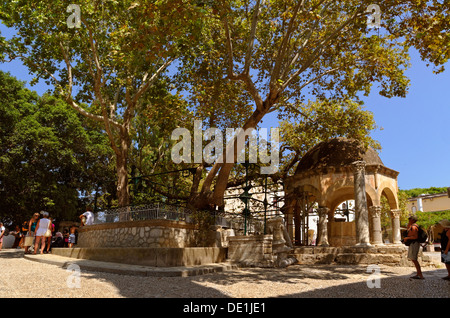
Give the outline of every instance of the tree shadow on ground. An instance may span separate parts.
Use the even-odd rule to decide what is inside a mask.
[[[294,265],[284,269],[249,268],[189,277],[142,277],[81,270],[82,286],[79,291],[73,290],[62,293],[72,298],[85,297],[85,293],[91,279],[105,283],[95,297],[118,297],[109,295],[130,298],[182,298],[188,300],[192,298],[267,297],[296,298],[356,298],[367,297],[371,298],[450,297],[450,282],[440,279],[446,275],[445,269],[423,271],[426,279],[422,281],[415,281],[404,275],[405,271],[400,275],[398,269],[386,267],[381,268],[380,288],[369,288],[367,282],[373,274],[364,266],[326,265],[307,266],[303,265]],[[0,252],[0,258],[23,258],[23,251],[18,250],[17,252],[7,253]],[[66,282],[55,282],[55,286],[65,288]],[[278,284],[278,293],[273,293],[271,287]],[[411,276],[415,269],[411,267]],[[29,261],[32,267],[34,262]],[[90,292],[88,297],[93,297]]]
[[[287,268],[244,268],[237,271],[233,271],[225,272],[212,278],[208,275],[203,276],[199,276],[195,279],[200,282],[206,282],[212,280],[215,284],[226,285],[231,285],[243,281],[249,281],[255,284],[264,284],[268,282],[281,282],[287,284],[310,284],[304,281],[307,280],[342,281],[351,279],[351,275],[358,275],[369,276],[366,266],[327,265],[294,265]],[[393,272],[386,271],[386,275],[397,275]]]
[[[97,279],[103,279],[117,287],[123,297],[142,298],[158,298],[162,297],[177,298],[213,298],[248,297],[313,298],[411,298],[416,297],[425,298],[450,297],[450,283],[441,279],[446,273],[445,269],[425,271],[426,279],[422,281],[409,279],[415,271],[411,267],[411,275],[400,275],[387,267],[382,269],[379,288],[370,288],[367,282],[372,280],[372,273],[366,271],[367,267],[361,266],[321,266],[305,267],[293,266],[286,269],[274,269],[252,268],[188,277],[144,277],[137,279],[130,276],[92,272],[84,274]],[[268,293],[260,294],[256,291],[240,290],[240,295],[226,293],[226,288],[239,283],[246,283],[258,290],[260,285],[267,289]],[[287,284],[285,292],[282,296],[271,296],[270,285],[278,283]],[[323,288],[319,286],[330,282],[336,286]],[[304,288],[308,290],[303,292],[294,292]],[[137,290],[143,291],[137,294]]]
[[[424,280],[411,279],[409,275],[396,275],[379,278],[379,284],[375,284],[375,280],[369,278],[368,280],[324,288],[321,288],[303,292],[286,294],[280,298],[375,298],[450,298],[450,283],[442,279],[448,272],[444,269],[437,269],[430,271],[424,272]],[[382,272],[382,277],[387,273]],[[413,270],[411,274],[416,274]]]
[[[24,250],[20,249],[3,249],[1,250],[0,251],[0,259],[4,259],[19,258],[23,258],[24,252]],[[6,250],[6,254],[5,252]]]

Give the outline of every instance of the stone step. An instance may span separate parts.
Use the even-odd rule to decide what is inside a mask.
[[[367,253],[365,254],[361,253],[357,254],[349,253],[343,253],[336,256],[335,262],[339,264],[346,264],[350,265],[357,264],[387,264],[391,265],[396,264],[399,266],[406,266],[410,265],[405,256],[400,256],[396,254],[377,254]]]

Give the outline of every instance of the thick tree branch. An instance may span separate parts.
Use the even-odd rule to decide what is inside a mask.
[[[337,37],[337,36],[341,31],[358,17],[359,17],[360,12],[358,9],[352,17],[344,22],[333,32],[329,35],[317,46],[315,50],[311,55],[309,59],[304,63],[302,67],[298,70],[286,81],[283,84],[281,91],[285,89],[294,79],[307,69],[319,58],[328,42],[333,39]]]
[[[249,40],[248,43],[247,50],[245,58],[244,69],[243,74],[249,74],[249,72],[251,61],[252,54],[255,38],[258,19],[260,11],[260,0],[257,0],[256,5],[255,5],[253,14]]]
[[[291,19],[290,19],[286,33],[283,38],[282,42],[279,48],[272,73],[271,80],[271,86],[278,81],[279,77],[280,71],[283,61],[285,57],[285,53],[287,49],[288,43],[294,30],[294,25],[301,6],[303,8],[305,0],[303,0],[298,2],[293,11]]]
[[[227,74],[229,78],[234,80],[237,79],[237,75],[234,73],[233,68],[234,64],[233,47],[230,33],[228,21],[226,17],[223,20],[225,31],[227,42],[226,40],[226,45],[228,53],[228,61]]]

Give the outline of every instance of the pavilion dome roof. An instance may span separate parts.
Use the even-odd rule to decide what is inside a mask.
[[[359,141],[353,139],[339,138],[334,138],[327,141],[319,143],[308,151],[299,162],[295,174],[298,174],[306,171],[319,169],[327,167],[337,167],[350,165],[353,162],[362,160],[366,162],[366,166],[371,165],[383,165],[383,163],[375,150],[369,146],[367,150]]]

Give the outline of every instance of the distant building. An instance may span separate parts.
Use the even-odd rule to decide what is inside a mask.
[[[417,197],[413,197],[408,199],[407,206],[409,212],[414,213],[419,211],[424,212],[436,212],[450,210],[450,198],[447,192],[443,193],[435,194],[422,194]]]

